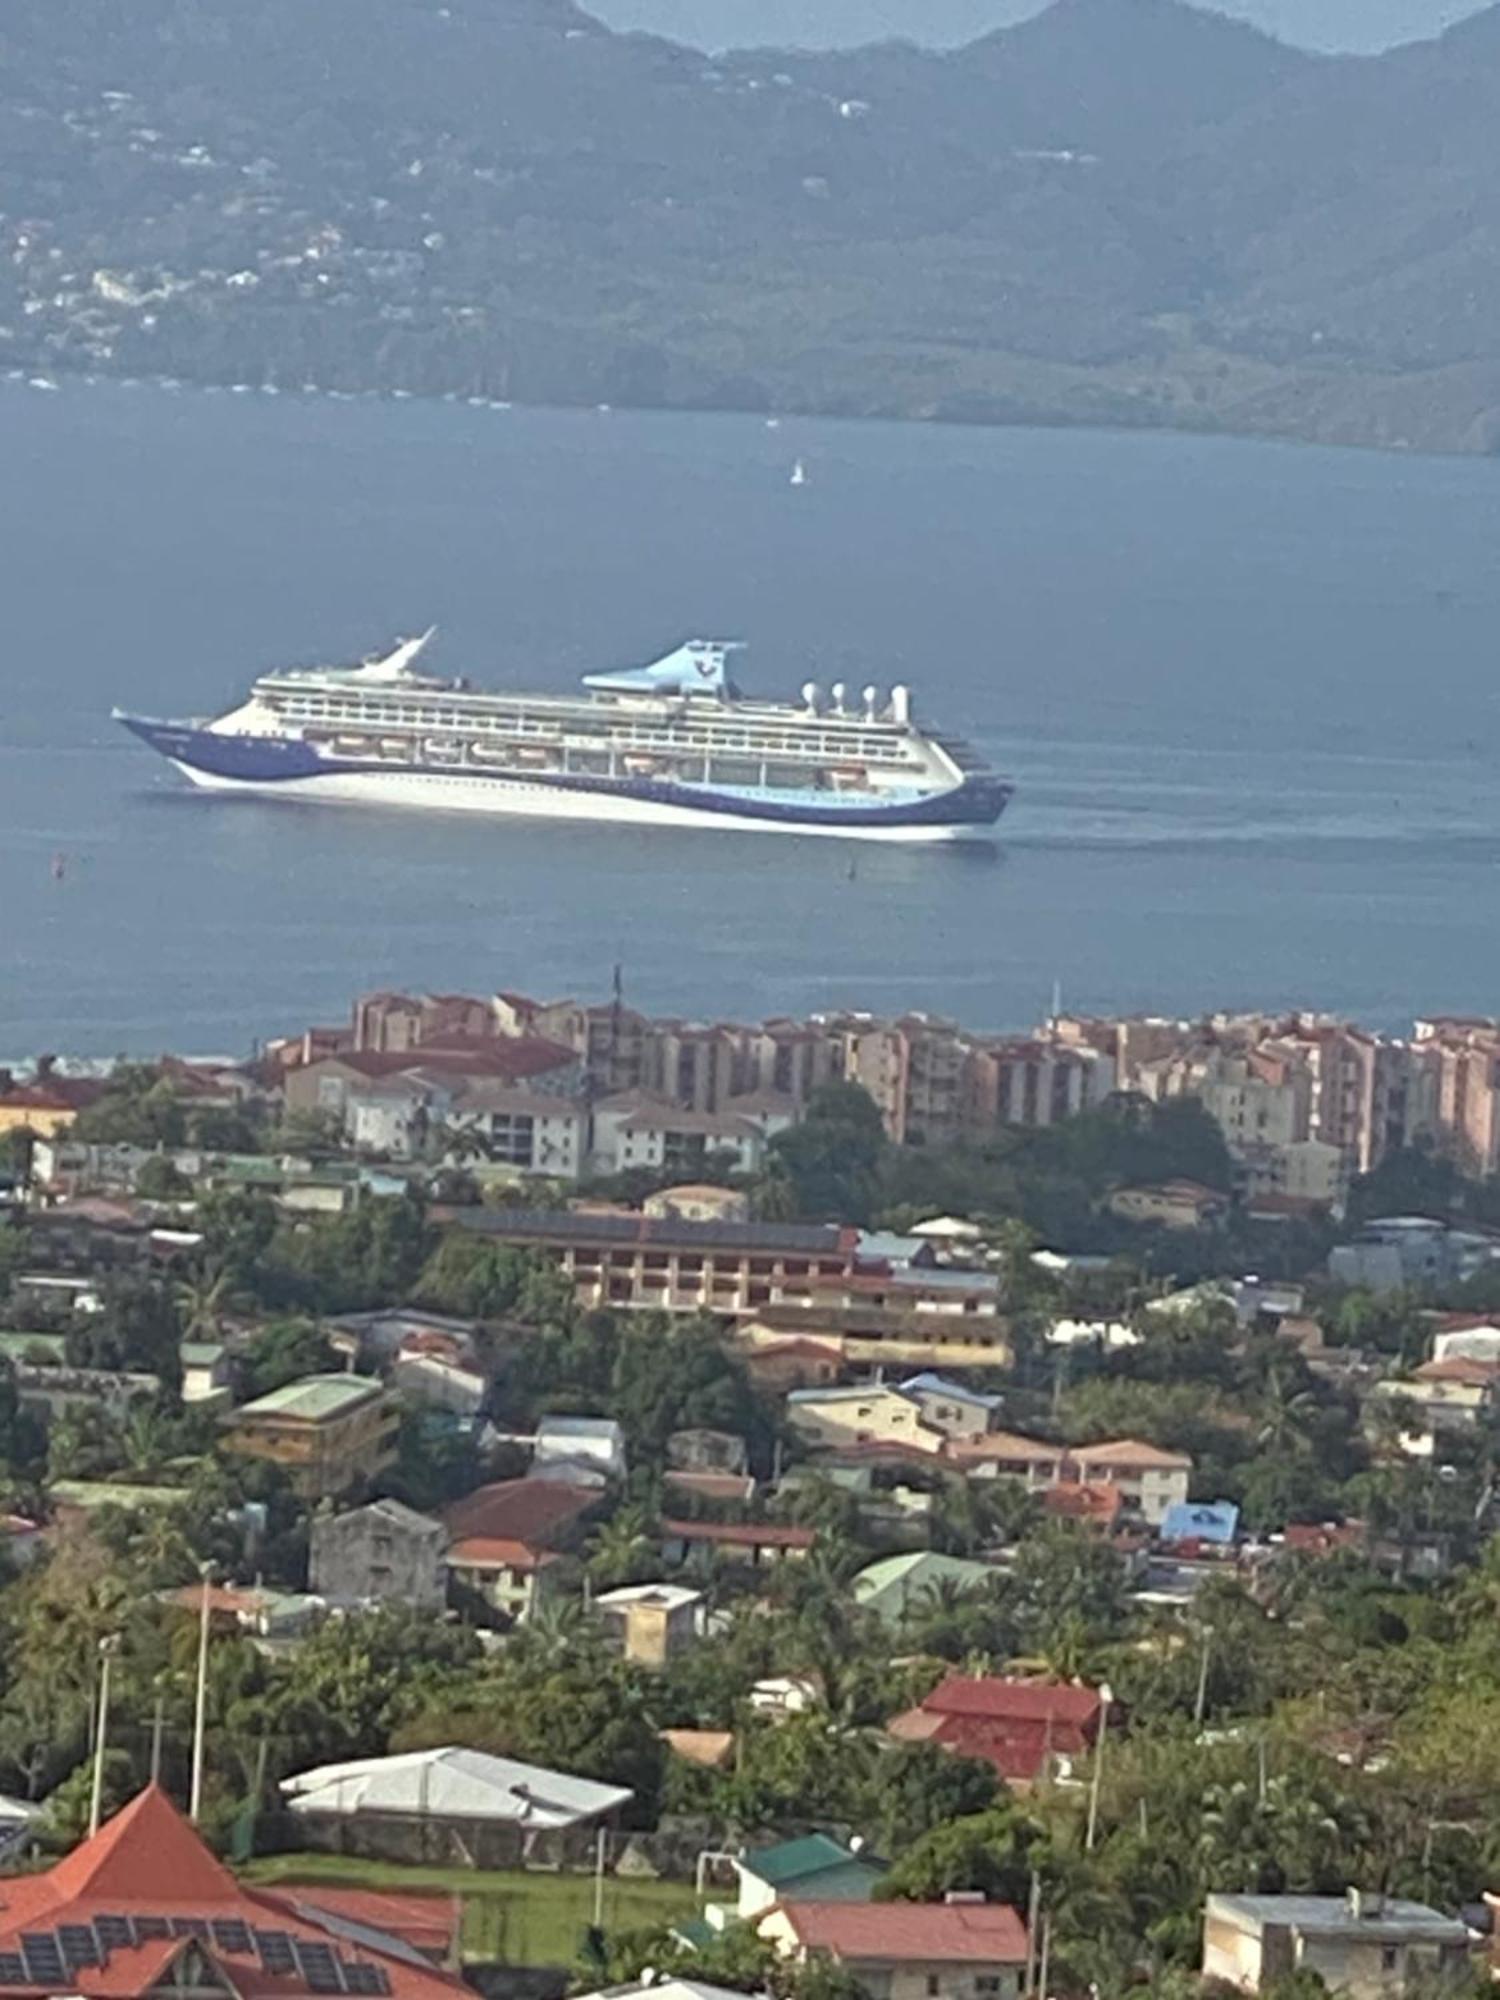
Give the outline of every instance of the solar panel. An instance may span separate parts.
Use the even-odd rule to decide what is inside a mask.
[[[367,1961],[349,1961],[345,1960],[342,1967],[346,1992],[357,1995],[384,1996],[390,1994],[390,1983],[385,1968],[379,1964]]]
[[[0,1952],[0,1986],[10,1987],[26,1984],[26,1974],[24,1962],[21,1954],[13,1952]]]
[[[70,1923],[59,1926],[58,1937],[63,1958],[70,1967],[99,1964],[102,1956],[91,1925]]]
[[[206,1942],[209,1937],[209,1924],[206,1918],[191,1916],[172,1916],[169,1920],[171,1935],[175,1937],[190,1936]]]
[[[55,1935],[48,1933],[22,1933],[20,1940],[29,1984],[47,1984],[65,1979],[65,1966]]]
[[[336,1994],[344,1991],[336,1952],[324,1943],[298,1941],[297,1952],[303,1976],[310,1990],[317,1994]]]
[[[136,1930],[130,1918],[120,1914],[108,1913],[97,1916],[93,1923],[94,1933],[102,1951],[107,1956],[112,1949],[130,1947],[135,1942]],[[166,1935],[166,1927],[163,1922],[160,1935]],[[141,1919],[141,1925],[153,1920]]]
[[[280,1930],[256,1929],[253,1934],[255,1946],[259,1953],[265,1969],[272,1972],[296,1972],[297,1964],[289,1934]]]
[[[134,1936],[141,1940],[166,1938],[172,1934],[170,1926],[166,1918],[155,1915],[143,1915],[134,1919]],[[124,1922],[128,1925],[131,1921],[125,1918]]]
[[[232,1954],[249,1954],[253,1949],[249,1926],[241,1919],[214,1919],[211,1925],[213,1940],[223,1950]]]

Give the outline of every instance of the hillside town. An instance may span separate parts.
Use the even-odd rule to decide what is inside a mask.
[[[1500,1022],[1432,1016],[1398,1039],[1319,1015],[1047,1021],[1029,1036],[977,1034],[926,1015],[700,1023],[643,1014],[606,1001],[379,993],[234,1059],[175,1054],[102,1066],[43,1055],[0,1076],[0,1995],[376,1995],[818,2000],[1034,2000],[1034,1996],[1482,1992],[1500,1972],[1500,1650]]]

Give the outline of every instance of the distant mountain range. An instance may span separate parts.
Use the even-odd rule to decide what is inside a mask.
[[[0,36],[0,365],[537,400],[817,410],[958,420],[1180,426],[1481,452],[1500,449],[1500,5],[1427,42],[1371,58],[1312,56],[1179,0],[1059,0],[1040,16],[948,53],[892,43],[847,53],[704,56],[662,40],[612,32],[565,0],[317,0],[7,0]]]

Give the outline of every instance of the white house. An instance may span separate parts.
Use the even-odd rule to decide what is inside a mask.
[[[686,1181],[701,1173],[705,1160],[715,1155],[727,1156],[736,1172],[755,1173],[763,1162],[767,1141],[764,1129],[751,1118],[731,1112],[713,1113],[682,1108],[646,1092],[632,1091],[604,1099],[594,1107],[592,1164],[598,1173],[613,1174],[637,1169],[678,1174]]]
[[[616,1420],[576,1416],[545,1416],[539,1421],[535,1435],[532,1477],[578,1484],[602,1484],[609,1479],[624,1479],[627,1470],[625,1440],[622,1428]]]

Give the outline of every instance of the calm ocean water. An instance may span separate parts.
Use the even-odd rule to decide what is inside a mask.
[[[1068,1005],[1101,1010],[1306,1002],[1396,1027],[1416,1009],[1500,1007],[1500,466],[1155,436],[943,429],[695,416],[536,412],[69,385],[52,394],[0,383],[0,536],[5,630],[0,666],[0,1051],[238,1050],[256,1036],[343,1013],[349,995],[377,984],[604,994],[616,959],[637,1004],[695,1014],[924,1005],[981,1026],[1030,1023],[1059,979]],[[588,668],[639,659],[691,632],[746,638],[753,687],[788,694],[805,678],[913,683],[920,711],[977,737],[1021,787],[993,854],[382,813],[196,797],[109,722],[112,702],[160,713],[217,711],[270,664],[353,655],[438,621],[436,664],[497,683],[567,688]],[[793,456],[807,460],[810,485],[787,487]]]

